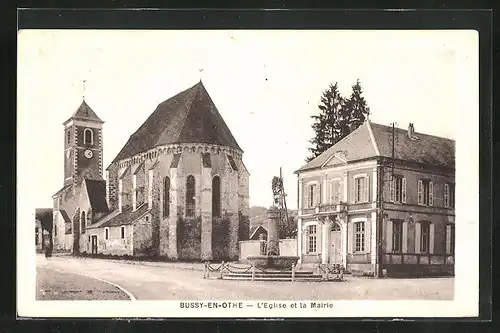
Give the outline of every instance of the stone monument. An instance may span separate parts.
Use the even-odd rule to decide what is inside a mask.
[[[267,238],[266,255],[252,256],[247,257],[247,260],[252,263],[257,267],[265,269],[291,269],[292,265],[296,265],[299,258],[298,256],[281,256],[279,249],[279,229],[280,211],[275,206],[271,206],[267,211],[267,230],[268,234]]]

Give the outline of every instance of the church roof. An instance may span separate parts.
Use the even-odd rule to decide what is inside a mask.
[[[338,157],[347,163],[370,158],[381,157],[392,158],[392,144],[390,137],[392,131],[392,127],[367,121],[344,138],[324,152],[296,171],[296,173],[308,170],[321,168],[328,165],[329,161],[334,157]],[[408,131],[404,129],[395,128],[395,144],[394,159],[455,169],[455,141],[450,139],[416,132],[413,134],[419,139],[413,140],[408,135]]]
[[[99,180],[85,179],[88,197],[90,202],[91,207],[94,212],[99,213],[108,212],[108,208],[106,198],[106,180]]]
[[[126,225],[133,224],[137,220],[145,215],[149,211],[147,202],[140,206],[137,210],[133,211],[131,207],[124,208],[121,213],[117,210],[105,216],[94,224],[86,228],[91,229],[109,227]]]
[[[223,119],[201,81],[188,89],[183,91],[159,104],[155,110],[130,138],[116,157],[113,162],[127,158],[160,145],[180,143],[204,143],[221,145],[240,150],[241,149]]]
[[[52,198],[55,198],[65,190],[71,186],[73,185],[69,184],[64,186],[54,194],[53,193]]]
[[[69,216],[66,211],[66,210],[61,209],[60,211],[61,215],[66,223],[70,223],[71,221],[70,217]]]
[[[73,114],[70,119],[67,120],[64,124],[68,122],[73,119],[77,119],[95,121],[95,122],[104,123],[90,107],[87,103],[86,103],[84,99],[81,104],[78,108]]]

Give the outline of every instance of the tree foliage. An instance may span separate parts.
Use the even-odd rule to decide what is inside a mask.
[[[338,89],[338,83],[330,84],[328,89],[323,92],[321,98],[321,104],[318,105],[319,113],[310,117],[315,120],[312,126],[314,132],[314,137],[309,142],[313,145],[309,149],[311,154],[307,159],[308,162],[315,158],[356,129],[369,117],[370,110],[362,94],[362,88],[359,79],[352,87],[352,92],[349,98],[342,97]]]

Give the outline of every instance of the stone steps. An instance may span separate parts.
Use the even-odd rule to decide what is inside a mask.
[[[253,281],[290,281],[292,280],[291,276],[268,276],[262,275],[260,276],[255,276]],[[234,274],[228,275],[223,276],[223,280],[239,280],[252,281],[252,275]],[[294,281],[314,282],[318,282],[322,281],[322,275],[311,275],[308,276],[295,277]]]
[[[263,272],[258,270],[255,271],[255,276],[263,275],[270,276],[280,276],[284,275],[286,276],[290,276],[292,275],[291,271],[267,271]],[[314,272],[310,271],[298,271],[294,273],[296,277],[301,276],[307,276],[316,275]],[[229,274],[233,274],[242,275],[247,274],[251,275],[253,273],[250,271],[243,271],[239,272],[235,270],[233,271],[224,271],[224,275]]]
[[[255,277],[276,278],[286,278],[291,279],[292,275],[291,273],[274,274],[260,273],[255,273]],[[222,276],[227,277],[225,276],[236,277],[250,277],[253,275],[250,273],[226,273]],[[312,274],[297,274],[296,273],[295,278],[302,278],[321,277],[321,275],[314,274],[310,273]]]

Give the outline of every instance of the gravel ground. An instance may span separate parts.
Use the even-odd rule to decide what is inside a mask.
[[[156,266],[132,264],[98,259],[79,259],[68,257],[55,257],[48,260],[40,256],[37,261],[37,267],[56,269],[69,273],[84,273],[101,278],[119,285],[129,291],[139,300],[295,300],[452,300],[454,293],[454,278],[385,279],[379,279],[345,276],[346,282],[289,282],[235,281],[212,279],[203,279],[203,272],[194,269],[188,265],[183,269],[173,263],[170,267],[166,262]],[[68,279],[77,279],[76,275],[62,276],[56,275],[52,277],[55,281],[66,280],[62,285],[72,285]],[[84,284],[75,282],[76,286]],[[90,297],[95,300],[95,295]],[[85,290],[91,289],[86,286]]]
[[[118,288],[107,283],[88,277],[75,274],[64,273],[48,268],[37,267],[37,292],[36,299],[39,300],[129,300],[128,296]]]

